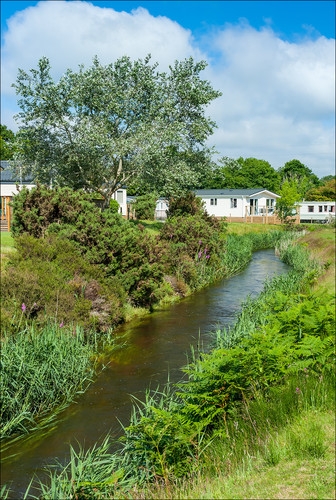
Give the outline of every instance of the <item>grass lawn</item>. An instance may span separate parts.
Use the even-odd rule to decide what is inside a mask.
[[[279,230],[283,229],[281,225],[266,224],[258,223],[246,223],[228,222],[227,229],[228,234],[234,234],[241,235],[253,232],[254,233],[266,233],[270,231]]]
[[[307,232],[305,236],[301,240],[302,243],[307,246],[310,251],[315,258],[324,265],[325,271],[324,276],[320,277],[318,283],[314,286],[322,292],[326,291],[335,294],[335,275],[336,277],[335,260],[336,251],[335,244],[336,230],[332,227],[320,226],[311,231]]]
[[[1,246],[1,252],[3,248],[13,248],[14,244],[14,240],[10,232],[6,232],[2,231],[0,234]]]
[[[14,247],[14,240],[10,232],[6,232],[2,231],[0,232],[1,250],[1,264],[8,255],[9,254],[15,250]]]

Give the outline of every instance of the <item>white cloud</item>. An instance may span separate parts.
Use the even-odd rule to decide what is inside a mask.
[[[335,114],[335,41],[320,37],[314,40],[303,40],[299,43],[291,43],[280,40],[270,28],[258,31],[244,23],[237,26],[227,26],[222,30],[215,33],[207,43],[212,46],[219,58],[216,64],[209,68],[208,77],[223,92],[223,96],[209,108],[212,117],[221,125],[212,138],[212,142],[229,156],[253,156],[265,159],[276,168],[293,158],[297,158],[309,166],[320,177],[334,172],[335,164],[334,118]]]
[[[294,43],[281,40],[272,30],[269,21],[263,30],[254,30],[245,19],[237,25],[228,25],[219,30],[207,34],[203,39],[196,42],[191,32],[166,17],[153,17],[143,7],[128,13],[94,6],[88,2],[44,1],[15,14],[9,21],[2,49],[2,121],[15,131],[12,115],[16,112],[14,90],[9,86],[16,80],[18,67],[27,70],[37,67],[38,58],[49,57],[55,79],[69,67],[74,69],[81,63],[90,64],[95,54],[103,64],[111,62],[125,54],[134,59],[143,58],[151,52],[153,62],[157,60],[165,71],[174,60],[192,56],[197,60],[206,58],[210,63],[203,75],[224,95],[208,108],[208,114],[220,125],[210,141],[221,154],[235,158],[253,156],[267,160],[276,168],[293,158],[298,158],[310,167],[320,177],[334,172],[335,165],[334,125],[335,101],[335,41],[316,36]]]

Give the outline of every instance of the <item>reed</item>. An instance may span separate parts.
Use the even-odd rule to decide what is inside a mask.
[[[15,335],[4,333],[2,338],[1,359],[1,415],[0,434],[2,439],[18,434],[23,434],[37,427],[42,418],[59,407],[63,407],[74,399],[75,395],[85,390],[93,377],[93,363],[92,359],[93,347],[85,340],[83,331],[79,328],[62,328],[51,324],[40,330],[30,327],[25,328]]]

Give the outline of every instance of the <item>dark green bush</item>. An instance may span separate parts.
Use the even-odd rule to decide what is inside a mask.
[[[40,237],[44,235],[50,224],[54,223],[59,224],[75,224],[79,213],[87,215],[94,214],[98,217],[100,210],[91,200],[91,195],[82,192],[74,191],[69,188],[60,188],[50,189],[44,186],[38,184],[36,187],[30,190],[24,187],[13,199],[12,203],[13,211],[13,216],[11,230],[14,237],[24,233],[27,233],[35,237]]]
[[[167,212],[167,217],[169,218],[182,216],[189,215],[195,216],[196,215],[200,215],[206,218],[207,216],[204,206],[204,202],[192,192],[190,192],[185,195],[178,197],[171,197],[169,200],[169,208]]]
[[[155,211],[157,198],[156,194],[146,194],[144,195],[137,196],[136,200],[133,205],[134,211],[135,209],[135,214],[137,219],[146,220],[154,220]]]
[[[19,319],[26,321],[33,320],[41,325],[46,323],[51,318],[60,323],[74,323],[88,327],[95,326],[100,330],[107,330],[123,320],[123,312],[124,293],[117,278],[106,278],[100,270],[85,260],[74,243],[68,240],[50,235],[41,240],[28,235],[23,235],[16,239],[17,252],[13,254],[2,277],[2,292],[1,297],[3,314],[1,319],[3,328],[15,329],[18,325]],[[21,307],[25,303],[24,319],[22,318]]]

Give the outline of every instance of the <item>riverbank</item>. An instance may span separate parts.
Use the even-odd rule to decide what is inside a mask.
[[[308,489],[286,489],[287,498],[295,498],[296,491],[301,491],[303,499],[314,483],[318,498],[328,498],[333,486],[328,475],[330,470],[330,451],[326,446],[330,425],[315,425],[316,418],[326,421],[334,401],[333,384],[321,366],[330,366],[330,339],[334,325],[334,297],[312,295],[312,287],[322,269],[327,272],[326,265],[309,265],[306,252],[294,251],[288,245],[286,258],[298,267],[296,274],[276,281],[272,288],[268,287],[256,305],[250,301],[237,322],[241,324],[232,335],[232,330],[218,334],[218,346],[213,353],[196,358],[188,369],[189,382],[180,387],[179,391],[150,395],[146,405],[132,417],[131,425],[125,429],[124,454],[110,456],[107,445],[84,455],[79,454],[60,475],[53,475],[51,479],[53,491],[65,499],[76,493],[86,498],[232,498],[232,483],[242,481],[245,485],[236,498],[246,498],[246,489],[263,470],[269,473],[279,470],[283,473],[291,463],[295,468],[309,456],[311,460],[322,460],[321,474],[317,474]],[[279,498],[274,480],[267,490],[275,495],[268,498]],[[52,498],[49,487],[41,486],[42,498]],[[265,483],[262,490],[253,489],[256,498],[264,498]],[[239,376],[232,386],[233,379],[225,378],[231,373]],[[102,460],[110,465],[105,469],[96,465]],[[284,435],[288,437],[288,445],[282,446]],[[231,368],[222,368],[229,359]],[[316,438],[312,447],[311,441],[312,433]],[[151,479],[155,486],[144,484]],[[240,391],[232,390],[238,385]],[[297,477],[297,469],[292,475]],[[296,428],[301,430],[299,437]]]
[[[283,425],[279,427],[279,422],[269,425],[257,411],[258,418],[253,419],[253,409],[251,404],[247,404],[245,413],[235,420],[235,429],[229,455],[223,444],[211,446],[211,453],[193,478],[162,487],[158,486],[141,492],[132,498],[160,499],[202,499],[211,498],[232,499],[263,498],[276,499],[307,499],[311,498],[330,499],[335,498],[335,472],[334,468],[335,450],[335,400],[334,387],[330,386],[330,380],[320,377],[319,381],[312,382],[320,385],[319,395],[313,388],[304,391],[301,384],[289,384],[291,394],[277,394],[278,401],[273,402],[277,413],[280,409],[279,400],[297,395],[297,412],[291,416],[288,411]],[[309,250],[310,256],[318,261],[323,272],[311,284],[311,289],[319,295],[329,295],[331,304],[334,304],[335,290],[335,229],[317,227],[313,232],[309,231],[303,236],[299,238],[298,243]],[[246,429],[246,422],[250,423],[248,430],[251,436],[258,436],[258,442],[239,436],[239,429]],[[271,402],[268,398],[265,402],[270,407]],[[335,325],[335,316],[333,315],[333,329]]]
[[[151,290],[160,290],[160,300],[150,307],[134,306],[125,292],[121,292],[118,300],[116,288],[106,288],[116,283],[109,277],[104,279],[100,266],[87,261],[72,243],[63,237],[53,238],[35,238],[25,235],[16,239],[16,250],[7,261],[2,274],[3,295],[2,315],[3,373],[1,439],[15,438],[41,427],[51,411],[59,412],[84,390],[86,380],[93,378],[96,360],[99,356],[97,345],[105,342],[111,335],[111,330],[104,330],[98,335],[89,326],[95,327],[97,316],[101,324],[107,325],[109,320],[116,328],[122,317],[124,322],[147,315],[152,311],[161,309],[224,277],[229,277],[240,272],[250,261],[253,251],[274,246],[281,236],[280,230],[238,236],[230,235],[223,241],[224,233],[216,233],[208,228],[205,221],[193,218],[183,224],[199,225],[197,234],[188,235],[188,242],[196,248],[189,255],[181,253],[181,245],[178,224],[171,221],[169,231],[177,230],[177,241],[170,242],[168,247],[173,255],[173,268],[170,254],[167,265],[165,257],[152,267],[164,266],[172,273],[162,281],[160,271],[157,283],[146,285],[140,281],[140,290],[132,285],[133,294],[151,294]],[[87,321],[79,327],[74,320],[82,314],[87,316]],[[71,360],[65,355],[59,367],[61,353],[70,349],[72,353]],[[73,365],[83,368],[74,377]],[[217,246],[220,252],[217,256],[209,253]],[[5,249],[15,242],[7,237]],[[134,272],[130,264],[129,271],[125,271],[125,277]],[[198,239],[206,234],[208,244]],[[135,261],[134,273],[140,274]],[[55,388],[51,393],[48,380]],[[57,350],[52,342],[57,337]],[[153,243],[157,240],[148,240],[146,245]],[[130,229],[132,235],[134,231],[133,224]],[[150,254],[152,250],[148,248],[146,253]],[[190,257],[197,249],[196,256]],[[147,240],[142,234],[142,242]],[[24,399],[19,395],[26,393]],[[27,344],[19,340],[28,340]],[[156,237],[161,238],[161,231]]]

